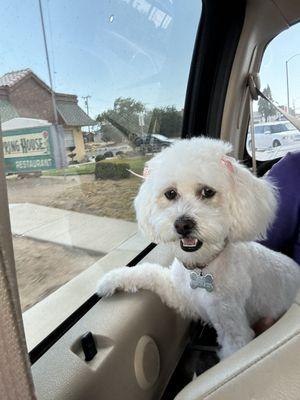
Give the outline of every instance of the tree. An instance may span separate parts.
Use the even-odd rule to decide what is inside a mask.
[[[112,141],[118,143],[122,142],[123,138],[123,136],[121,132],[116,128],[108,122],[101,124],[102,139],[103,141],[108,142]]]
[[[100,124],[102,133],[104,138],[115,141],[118,137],[117,132],[123,137],[125,136],[134,146],[138,146],[141,142],[141,138],[142,133],[148,134],[157,133],[162,134],[168,137],[176,137],[180,136],[182,125],[182,121],[183,117],[182,112],[177,110],[175,106],[157,107],[152,110],[146,111],[145,105],[143,103],[132,98],[124,98],[120,97],[115,100],[113,108],[106,111],[99,115],[96,119]],[[139,118],[140,114],[144,115],[144,125],[143,129],[139,124]]]
[[[119,114],[122,115],[127,115],[129,116],[136,115],[145,111],[145,107],[143,103],[139,101],[133,99],[129,97],[130,98],[124,98],[120,97],[115,100],[114,105],[114,111]]]
[[[157,133],[162,134],[168,137],[175,137],[180,136],[182,125],[183,116],[181,111],[179,111],[173,106],[167,106],[160,108],[155,108],[148,114],[151,114],[151,120],[149,128],[149,133]]]
[[[113,109],[110,109],[97,116],[96,120],[101,124],[101,130],[107,133],[113,131],[112,126],[114,129],[114,134],[116,130],[124,137],[124,136],[132,142],[135,142],[141,133],[141,128],[139,125],[139,114],[145,112],[145,105],[141,102],[129,97],[128,98],[118,97],[114,102]]]
[[[276,110],[268,101],[261,97],[260,97],[258,101],[258,110],[260,114],[264,117],[265,121],[266,122],[267,122],[270,116],[276,115]],[[272,101],[273,101],[271,90],[268,84],[267,86],[262,92],[266,97]]]

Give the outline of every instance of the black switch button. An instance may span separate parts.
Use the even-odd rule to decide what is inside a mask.
[[[90,332],[86,332],[81,338],[81,343],[82,347],[85,357],[85,361],[91,361],[97,353],[97,350],[94,338],[92,333]]]

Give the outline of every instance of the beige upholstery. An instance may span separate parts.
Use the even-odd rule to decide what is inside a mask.
[[[156,400],[160,398],[174,370],[187,342],[187,328],[189,324],[173,311],[163,305],[157,296],[147,290],[132,294],[119,293],[110,298],[101,300],[88,312],[53,346],[33,365],[32,370],[38,400]],[[86,331],[91,331],[95,338],[98,352],[92,361],[85,362],[79,342],[80,338]]]
[[[283,400],[299,400],[300,396],[300,306],[298,301],[299,295],[297,301],[284,316],[271,328],[232,356],[224,360],[188,385],[181,393],[177,395],[176,400],[198,400],[202,399],[217,400]]]

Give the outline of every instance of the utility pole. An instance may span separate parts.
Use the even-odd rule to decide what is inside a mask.
[[[53,88],[52,76],[51,72],[49,55],[45,28],[43,12],[41,0],[39,0],[39,4],[40,16],[42,28],[44,44],[44,47],[46,56],[48,72],[49,79],[51,92],[52,104],[53,106],[54,120],[56,128],[57,130],[58,122],[58,117],[56,101],[55,94]]]
[[[285,62],[286,78],[286,82],[287,98],[287,111],[289,114],[290,110],[290,105],[289,88],[289,83],[288,66],[288,62],[289,60]]]
[[[144,115],[142,112],[138,114],[139,121],[139,125],[141,128],[141,133],[143,137],[144,132],[143,128],[145,125],[144,119]]]
[[[89,95],[85,96],[82,96],[82,97],[84,100],[86,108],[87,114],[89,117],[89,99],[92,97]],[[88,130],[90,134],[90,126],[88,126]]]
[[[287,60],[285,62],[286,80],[287,99],[287,112],[290,113],[290,101],[289,84],[289,76],[288,65],[289,61],[296,57],[296,56],[300,56],[300,53],[297,53],[292,56]]]

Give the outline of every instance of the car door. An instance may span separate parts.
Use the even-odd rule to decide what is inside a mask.
[[[270,139],[269,135],[270,131],[269,125],[257,125],[259,126],[255,126],[254,130],[255,136],[255,144],[257,148],[262,149],[267,149],[270,145]]]
[[[148,93],[153,82],[155,90],[165,83],[171,72],[178,78],[185,76],[183,95],[185,99],[182,116],[182,138],[203,134],[228,140],[233,144],[234,156],[242,160],[249,116],[249,93],[245,78],[252,69],[257,70],[266,43],[277,33],[286,27],[286,20],[272,2],[243,1],[223,3],[203,0],[203,8],[193,12],[190,2],[173,9],[173,2],[119,1],[116,9],[108,2],[104,2],[107,7],[102,14],[82,3],[79,14],[75,12],[75,20],[70,19],[77,7],[60,4],[55,17],[70,30],[67,47],[64,42],[60,52],[72,60],[72,51],[82,39],[82,28],[97,27],[97,16],[102,15],[105,27],[99,34],[88,34],[79,58],[92,68],[98,59],[106,60],[107,53],[113,52],[117,43],[120,56],[102,66],[102,73],[124,60],[131,67],[126,72],[121,67],[118,74],[111,72],[110,90],[117,86],[127,90],[137,87]],[[94,262],[89,257],[87,269],[31,308],[23,315],[33,379],[38,399],[144,399],[173,398],[180,388],[168,384],[188,341],[189,321],[185,321],[162,304],[156,296],[147,292],[125,295],[120,293],[110,299],[99,299],[95,293],[96,282],[103,273],[122,264],[131,267],[143,260],[158,261],[167,267],[173,257],[161,246],[154,246],[136,235],[135,226],[124,224],[124,230],[129,230],[129,235]],[[79,217],[79,233],[76,238],[83,237],[85,247],[97,242],[97,258],[101,245],[109,246],[116,238],[109,229],[114,225],[111,219],[106,227],[108,233],[98,241],[100,229],[104,226],[102,219],[93,235],[85,237],[84,230],[92,225],[87,212]],[[127,120],[111,119],[111,130],[105,132],[109,138],[127,135],[133,142],[143,133],[137,118]],[[150,56],[132,39],[130,28],[139,27],[138,33],[144,32],[145,18],[154,30],[148,36],[168,53],[155,52]],[[99,202],[103,209],[121,198],[116,211],[124,203],[125,212],[130,208],[121,195],[129,188],[114,180],[115,197],[109,196]],[[63,234],[57,235],[60,220],[55,213],[54,219],[46,225],[46,233],[51,231],[53,239],[69,240],[69,227],[63,218]],[[50,253],[56,261],[52,268],[60,271],[75,252],[83,265],[78,246],[57,260],[57,248]],[[182,31],[191,25],[194,20],[194,28],[188,55],[178,50],[187,50],[187,42],[180,42]],[[184,16],[178,40],[165,43],[164,38],[172,36],[168,28],[172,26],[176,32],[176,19]],[[66,190],[56,201],[72,206],[75,191]],[[88,45],[103,43],[106,34],[109,38],[108,47],[99,55]],[[81,180],[79,193],[87,191],[89,200],[98,194]],[[99,122],[105,125],[102,118],[116,117],[123,101],[117,101],[110,114],[100,118]],[[176,55],[186,60],[186,67],[173,73],[172,66],[176,65]],[[78,165],[68,167],[71,178],[78,182]],[[131,161],[137,172],[142,173],[141,162],[135,155]],[[217,377],[212,370],[207,381],[210,385]],[[133,12],[138,17],[135,24],[129,22]],[[126,87],[118,81],[123,74],[126,79]],[[162,95],[166,96],[168,86],[162,86]],[[75,70],[79,63],[73,62],[69,70]],[[91,89],[97,81],[92,73]],[[157,81],[158,72],[163,72],[163,79]],[[59,30],[56,39],[64,37],[63,32]],[[73,224],[71,230],[78,232],[78,225]],[[167,58],[170,62],[170,69],[163,63]],[[144,74],[136,80],[137,74],[141,69]],[[89,204],[84,196],[81,206]],[[17,216],[25,215],[25,206]],[[83,81],[90,76],[87,68]],[[149,134],[154,130],[149,120]],[[27,219],[27,223],[32,222],[32,212]],[[92,167],[81,164],[84,171]],[[84,10],[88,11],[87,18],[83,18]],[[273,22],[267,25],[265,16]],[[64,168],[62,176],[68,182]],[[54,181],[49,185],[54,193]],[[201,19],[197,35],[195,29]],[[119,32],[121,24],[126,32]],[[169,53],[171,42],[174,52]],[[126,199],[135,193],[128,192]],[[78,133],[74,132],[74,139],[78,138]],[[262,42],[255,41],[258,35]],[[61,102],[71,99],[66,96]],[[34,257],[39,260],[39,251]],[[176,78],[175,90],[179,86]],[[102,76],[97,70],[96,77]],[[8,112],[15,113],[11,107]],[[89,256],[95,255],[91,250]],[[121,225],[120,218],[117,227]]]

